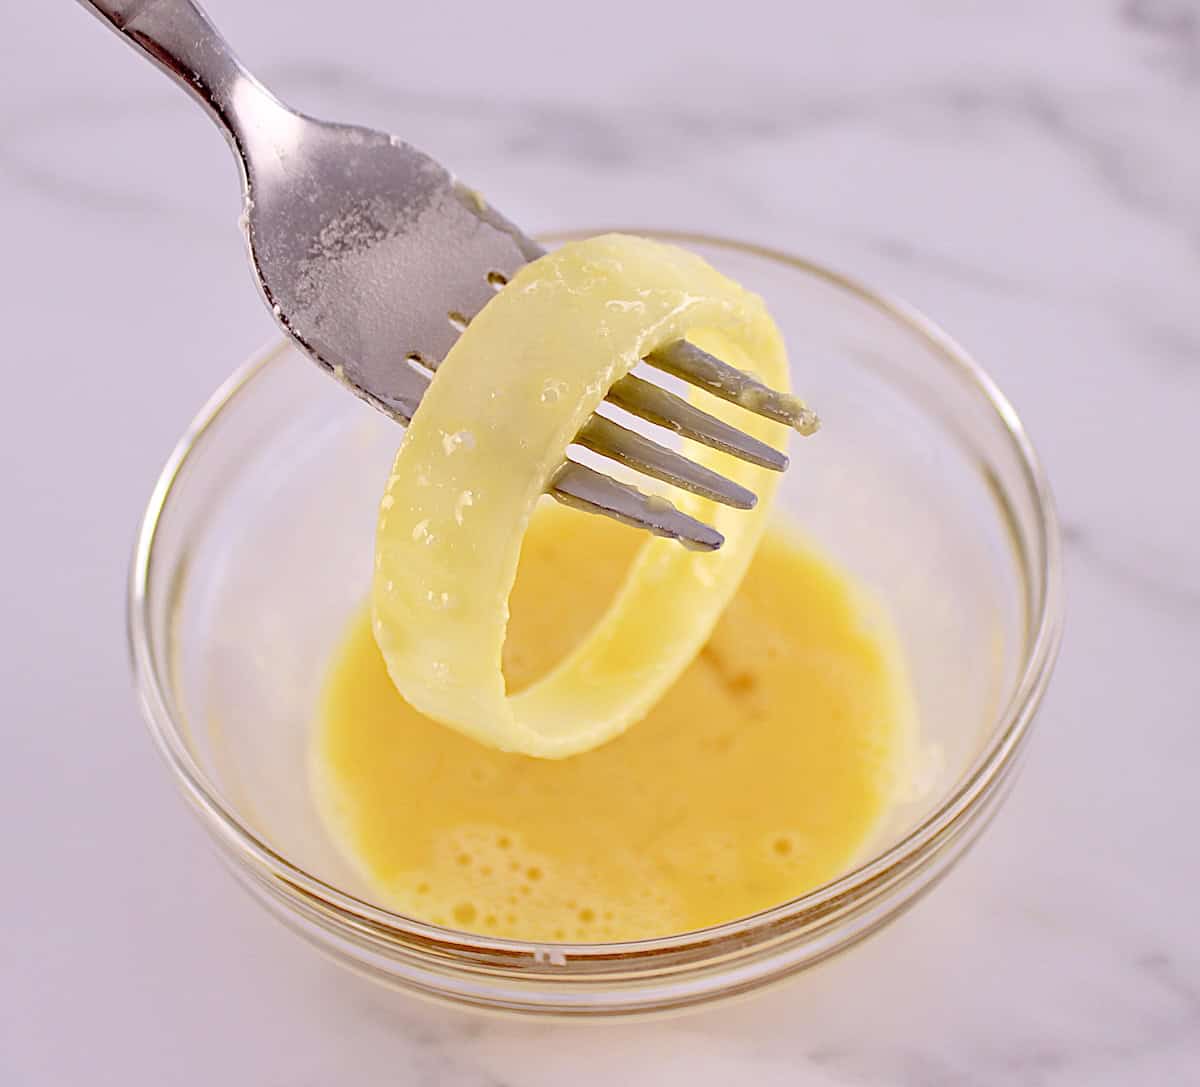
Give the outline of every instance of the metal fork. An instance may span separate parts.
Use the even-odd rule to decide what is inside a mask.
[[[404,424],[411,420],[434,371],[462,329],[519,267],[544,251],[434,160],[385,132],[313,120],[285,106],[243,67],[206,16],[191,0],[79,0],[198,99],[225,134],[240,166],[245,198],[243,226],[258,286],[277,320],[312,358],[365,400]],[[551,492],[559,500],[707,550],[721,546],[722,535],[656,496],[652,497],[570,458],[554,476]],[[578,433],[577,444],[659,480],[736,507],[751,508],[756,500],[751,491],[598,413]],[[632,414],[745,460],[779,471],[788,466],[785,455],[644,379],[630,374],[611,387],[607,400]],[[682,340],[648,356],[648,365],[808,434],[816,428],[816,418],[793,397],[775,391]]]

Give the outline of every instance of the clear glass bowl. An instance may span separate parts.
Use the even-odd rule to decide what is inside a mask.
[[[701,931],[630,943],[541,945],[444,929],[380,908],[328,839],[310,798],[306,760],[318,692],[335,640],[368,588],[377,502],[400,436],[394,425],[340,390],[288,344],[275,345],[243,366],[204,408],[165,466],[142,523],[130,581],[129,628],[136,681],[153,735],[181,787],[242,883],[283,922],[346,965],[393,986],[479,1008],[583,1017],[690,1007],[786,977],[858,941],[894,917],[944,874],[981,830],[1005,794],[1053,665],[1062,623],[1059,535],[1047,482],[1015,413],[981,369],[950,339],[916,312],[821,267],[784,254],[717,238],[644,232],[692,247],[733,278],[764,295],[791,349],[795,385],[819,409],[826,424],[819,437],[799,447],[779,497],[811,535],[889,606],[907,656],[924,745],[922,788],[893,812],[857,865],[827,885],[766,911]]]

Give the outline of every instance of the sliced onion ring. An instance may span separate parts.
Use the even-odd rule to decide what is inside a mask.
[[[490,746],[535,757],[561,758],[597,747],[641,719],[696,656],[745,573],[766,523],[778,476],[689,442],[684,452],[751,489],[760,497],[755,510],[737,511],[687,493],[676,504],[724,533],[725,545],[712,553],[690,552],[673,541],[647,537],[611,605],[580,645],[544,677],[516,695],[508,696],[500,665],[512,589],[527,523],[573,438],[615,382],[654,349],[683,337],[786,392],[789,377],[783,342],[762,301],[685,250],[629,235],[607,235],[565,245],[523,268],[471,323],[438,369],[400,448],[380,507],[372,597],[374,632],[393,682],[408,702],[426,715]],[[781,449],[788,439],[785,427],[707,397],[704,408]]]

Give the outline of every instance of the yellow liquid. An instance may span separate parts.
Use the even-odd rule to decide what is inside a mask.
[[[843,574],[786,532],[774,527],[766,535],[738,592],[700,655],[645,719],[603,747],[556,762],[499,752],[421,716],[404,702],[389,679],[364,609],[351,623],[328,678],[312,756],[316,794],[331,834],[384,904],[427,921],[476,932],[545,941],[598,941],[649,938],[711,925],[775,906],[844,871],[875,829],[907,773],[912,719],[903,672],[887,625]],[[503,663],[510,690],[518,690],[541,675],[575,645],[608,605],[642,536],[613,522],[550,505],[538,510],[525,539]]]

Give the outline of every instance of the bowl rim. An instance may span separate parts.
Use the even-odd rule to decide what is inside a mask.
[[[1026,625],[1033,630],[1012,695],[997,715],[986,744],[938,806],[888,848],[871,856],[831,881],[768,909],[705,928],[648,939],[602,943],[538,942],[487,936],[436,925],[367,902],[313,875],[283,856],[239,819],[192,756],[173,713],[155,657],[150,586],[159,527],[183,470],[222,411],[293,343],[278,339],[253,354],[219,386],[187,427],[160,471],[140,523],[129,572],[127,600],[127,639],[137,693],[154,741],[184,792],[222,844],[255,869],[277,879],[354,926],[447,951],[489,956],[497,964],[509,964],[550,947],[565,961],[628,971],[634,960],[676,956],[700,950],[706,959],[755,942],[754,936],[771,939],[883,884],[887,885],[947,838],[999,783],[1015,761],[1049,681],[1061,640],[1064,616],[1060,530],[1053,495],[1039,459],[1015,409],[980,365],[952,338],[916,308],[823,265],[776,248],[727,237],[689,231],[635,228],[620,230],[676,244],[731,250],[783,264],[838,287],[919,335],[981,393],[1002,424],[1034,501],[1042,592]],[[545,235],[551,243],[608,231],[559,231]]]

